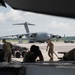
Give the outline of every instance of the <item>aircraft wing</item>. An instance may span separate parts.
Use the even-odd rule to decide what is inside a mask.
[[[5,2],[11,7],[14,9],[18,9],[21,10],[34,12],[46,14],[60,16],[66,17],[75,18],[75,0],[2,0]]]
[[[18,36],[16,37],[21,36],[26,35],[24,34],[16,34],[18,35],[13,35],[1,36],[1,38],[4,37],[11,37]]]
[[[9,37],[15,37],[16,36],[18,38],[22,38],[24,36],[28,36],[32,38],[33,37],[38,33],[28,33],[26,34],[21,34],[13,35],[1,36],[0,38]]]

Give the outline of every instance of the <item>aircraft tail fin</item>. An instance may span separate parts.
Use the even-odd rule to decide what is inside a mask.
[[[26,33],[30,33],[28,26],[29,25],[35,26],[33,25],[35,24],[31,24],[26,22],[25,23],[13,24],[14,25],[24,25],[25,29],[26,29]]]

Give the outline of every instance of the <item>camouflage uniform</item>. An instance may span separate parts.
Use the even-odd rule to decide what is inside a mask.
[[[4,58],[5,62],[11,62],[11,55],[12,51],[11,53],[12,44],[8,42],[5,42],[3,45],[4,54]]]
[[[50,60],[54,61],[53,60],[53,50],[54,46],[52,42],[50,41],[52,40],[48,40],[48,42],[46,52],[49,46],[48,55],[50,58]]]

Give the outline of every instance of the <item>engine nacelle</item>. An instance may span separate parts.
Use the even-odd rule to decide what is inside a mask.
[[[24,35],[17,35],[17,38],[21,39],[23,36]]]
[[[35,35],[31,34],[29,35],[30,39],[33,39],[35,37],[33,36]]]
[[[57,35],[51,35],[51,38],[61,38],[61,36]]]

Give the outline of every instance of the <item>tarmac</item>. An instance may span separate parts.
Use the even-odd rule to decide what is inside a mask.
[[[54,51],[56,53],[56,55],[54,54],[54,60],[53,61],[58,61],[59,60],[58,57],[63,57],[63,54],[58,54],[58,52],[63,52],[64,51],[64,52],[68,52],[70,50],[74,48],[75,48],[75,43],[53,42],[54,45]],[[50,58],[49,58],[49,56],[48,56],[48,51],[46,51],[47,43],[22,43],[22,44],[19,44],[15,42],[12,42],[12,44],[15,44],[15,45],[22,46],[22,47],[26,47],[27,48],[30,49],[31,45],[36,45],[39,46],[44,58],[44,61],[49,61]],[[12,57],[12,59],[13,61],[19,61],[19,62],[23,62],[23,57],[20,58],[14,58]],[[58,55],[56,56],[56,55]],[[57,57],[57,56],[59,56]],[[39,59],[37,58],[37,59]]]

